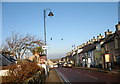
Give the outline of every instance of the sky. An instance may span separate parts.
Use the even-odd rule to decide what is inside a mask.
[[[3,2],[118,2],[120,0],[0,0]]]
[[[81,45],[81,44],[86,42],[91,39],[95,36],[96,37],[100,34],[104,35],[104,32],[108,29],[112,30],[114,33],[115,29],[115,26],[118,22],[118,2],[3,2],[2,5],[2,41],[3,41],[9,36],[10,36],[12,31],[23,34],[27,34],[27,33],[35,35],[38,37],[39,37],[44,40],[44,19],[43,10],[48,8],[52,9],[51,10],[54,14],[54,16],[52,17],[47,16],[46,19],[47,38],[48,54],[48,59],[59,58],[64,57],[66,53],[70,52],[73,48],[72,46],[74,45],[76,46]],[[49,12],[49,10],[47,10],[46,13],[47,15]],[[52,40],[49,39],[52,38]],[[63,40],[60,39],[64,38],[63,39]]]

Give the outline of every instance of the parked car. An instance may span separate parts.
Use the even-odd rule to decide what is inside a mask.
[[[72,68],[72,64],[71,63],[67,63],[66,66],[68,68]]]
[[[58,66],[57,64],[52,66],[55,68],[59,67]]]
[[[63,63],[62,67],[66,67],[67,63]]]
[[[49,68],[53,68],[53,65],[49,65]]]

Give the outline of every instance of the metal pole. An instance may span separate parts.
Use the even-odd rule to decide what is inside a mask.
[[[45,47],[46,45],[46,10],[44,8],[44,35]],[[46,57],[46,61],[47,59],[47,48],[45,51]]]
[[[44,10],[44,36],[45,46],[46,44],[46,18],[45,20],[46,16],[46,10]]]
[[[50,11],[48,15],[49,16],[53,16],[53,14],[49,8],[45,9],[44,9],[43,13],[44,11],[44,36],[45,46],[46,48],[44,53],[46,54],[46,61],[47,59],[47,52],[46,39],[46,11],[49,10]]]

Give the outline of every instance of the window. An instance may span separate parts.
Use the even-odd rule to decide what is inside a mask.
[[[96,47],[97,51],[100,51],[101,48],[99,43]]]

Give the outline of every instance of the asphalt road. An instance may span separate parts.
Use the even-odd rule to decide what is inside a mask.
[[[66,83],[77,83],[81,84],[86,83],[86,84],[88,83],[92,83],[92,84],[94,83],[97,84],[95,83],[99,84],[97,83],[102,84],[120,84],[120,76],[111,74],[109,73],[100,72],[88,70],[79,69],[73,68],[57,68],[55,69]]]

